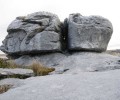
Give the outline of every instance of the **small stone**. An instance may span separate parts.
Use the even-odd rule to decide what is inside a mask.
[[[11,77],[20,78],[27,78],[33,76],[34,76],[34,74],[32,70],[30,69],[14,68],[16,69],[1,68],[0,69],[0,79]]]

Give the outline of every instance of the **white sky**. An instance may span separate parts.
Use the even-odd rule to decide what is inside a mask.
[[[70,13],[81,13],[81,14],[86,16],[93,15],[99,15],[109,19],[112,22],[114,30],[112,37],[109,44],[108,49],[120,49],[120,12],[120,0],[0,0],[0,45],[2,44],[2,40],[4,39],[7,34],[6,30],[9,24],[18,16],[23,16],[34,12],[41,11],[46,11],[57,14],[61,21],[62,21],[67,17],[68,17]]]

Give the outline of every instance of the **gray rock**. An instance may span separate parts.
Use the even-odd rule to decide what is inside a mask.
[[[113,70],[115,71],[99,72],[88,72],[76,74],[71,74],[53,75],[41,77],[35,77],[29,78],[23,81],[25,83],[19,87],[9,90],[6,93],[0,94],[0,100],[40,100],[120,100],[120,70]]]
[[[30,54],[29,53],[35,54],[36,52],[39,53],[39,51],[44,52],[48,52],[52,51],[50,52],[56,51],[60,51],[61,49],[60,36],[61,35],[53,31],[44,31],[39,33],[38,33],[31,39],[29,43],[26,44],[27,40],[28,37],[25,37],[21,43],[20,47],[22,52]]]
[[[0,79],[5,78],[11,77],[12,75],[12,77],[15,76],[22,77],[23,78],[27,78],[33,76],[34,76],[34,74],[32,70],[28,69],[17,68],[13,69],[9,69],[5,68],[4,70],[4,68],[0,68]]]
[[[113,30],[111,22],[105,18],[98,16],[83,16],[77,13],[78,14],[70,14],[68,21],[68,46],[70,50],[79,50],[96,51],[101,52],[106,50],[107,46],[112,34]]]
[[[32,56],[33,57],[29,56],[23,56],[15,60],[16,63],[20,65],[24,65],[26,66],[30,65],[35,61],[41,62],[44,65],[49,67],[53,67],[57,70],[54,71],[57,73],[77,73],[85,71],[100,71],[111,70],[120,69],[120,62],[119,64],[120,57],[111,55],[104,53],[98,53],[84,52],[80,52],[78,53],[73,53],[72,55],[68,54],[69,55],[65,54],[67,55],[60,53],[52,53],[44,55],[40,55]]]
[[[12,89],[13,88],[18,87],[24,84],[23,79],[11,78],[8,78],[0,80],[0,85],[5,85],[6,84],[13,85]]]
[[[12,54],[16,53],[21,52],[20,47],[22,41],[26,35],[26,33],[22,30],[14,32],[13,32],[10,34],[8,34],[3,42],[3,45],[0,47],[1,51],[2,51],[8,54]]]
[[[34,53],[49,52],[61,51],[61,45],[60,41],[61,33],[61,26],[60,28],[61,23],[58,17],[55,15],[51,13],[45,12],[35,12],[37,13],[30,14],[26,16],[22,17],[18,17],[9,25],[7,30],[8,32],[8,34],[3,42],[3,44],[0,48],[2,51],[8,54],[25,54],[29,52],[30,53]]]

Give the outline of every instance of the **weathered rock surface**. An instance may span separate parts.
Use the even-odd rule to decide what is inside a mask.
[[[112,25],[110,21],[102,17],[98,16],[83,16],[77,13],[78,14],[70,14],[69,19],[65,19],[64,23],[62,24],[57,16],[57,15],[51,13],[45,12],[35,12],[37,13],[33,13],[26,16],[17,17],[8,27],[7,32],[8,30],[8,34],[3,42],[3,44],[0,48],[0,50],[1,50],[9,55],[13,56],[17,54],[17,55],[36,54],[54,52],[58,52],[62,51],[62,52],[70,50],[87,51],[102,52],[106,50],[107,46],[112,34],[113,30],[113,29]]]
[[[23,56],[15,60],[15,64],[16,63],[20,65],[31,65],[34,61],[38,61],[42,63],[44,65],[50,67],[54,67],[56,69],[56,73],[62,73],[66,71],[66,73],[72,72],[75,73],[85,71],[102,71],[109,70],[120,69],[120,57],[111,55],[110,54],[102,53],[83,52],[78,52],[80,53],[74,53],[70,55],[71,54],[66,55],[61,53],[53,53],[44,55],[28,56]]]
[[[3,85],[8,84],[14,86],[12,88],[18,87],[24,84],[23,80],[24,81],[23,79],[11,78],[7,78],[5,79],[0,80],[0,85]]]
[[[10,77],[14,77],[23,78],[27,78],[33,76],[34,76],[34,74],[32,70],[28,69],[17,68],[13,69],[1,68],[0,69],[0,79]]]
[[[60,37],[61,33],[61,26],[60,28],[61,23],[57,15],[51,14],[53,13],[43,12],[38,12],[22,17],[18,17],[9,25],[7,30],[8,32],[8,34],[3,42],[3,44],[0,49],[4,52],[8,54],[23,54],[34,53],[49,52],[60,51],[61,49]]]
[[[35,100],[33,99],[38,100],[120,100],[120,70],[113,70],[115,71],[97,72],[88,72],[76,74],[71,74],[53,75],[41,77],[35,77],[27,79],[24,81],[24,85],[22,85],[13,89],[8,90],[6,93],[0,94],[0,100]]]
[[[105,18],[98,16],[83,16],[78,13],[76,14],[70,14],[68,21],[68,48],[71,50],[81,50],[96,51],[101,52],[106,50],[107,46],[112,34],[113,30],[111,22]]]
[[[24,80],[16,79],[8,79],[0,80],[0,85],[9,84],[13,86],[13,87],[5,93],[0,94],[0,100],[120,100],[120,69],[120,57],[104,53],[96,53],[96,51],[101,52],[105,51],[112,34],[113,30],[112,25],[108,20],[102,17],[98,16],[83,16],[79,14],[71,14],[68,19],[65,20],[63,25],[57,16],[51,13],[45,12],[37,12],[35,13],[21,17],[17,17],[9,26],[7,30],[8,34],[3,42],[3,44],[0,48],[2,51],[8,54],[8,56],[14,57],[14,56],[18,59],[15,59],[15,63],[26,67],[37,61],[47,67],[55,68],[54,72],[50,73],[51,75],[46,76],[34,77],[30,78],[27,77],[33,76],[33,71],[29,69],[23,69],[19,68],[13,69],[6,69],[0,68],[0,78],[4,78],[8,76],[12,76],[16,75],[22,77],[28,78]],[[61,50],[62,45],[62,53],[56,53]],[[86,51],[95,51],[93,52],[85,52]],[[83,52],[77,52],[82,50]],[[21,56],[18,58],[16,57]]]

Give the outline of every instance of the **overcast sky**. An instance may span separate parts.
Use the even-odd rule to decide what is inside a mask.
[[[70,13],[81,13],[81,14],[86,16],[93,15],[99,15],[109,19],[112,22],[114,31],[108,47],[108,49],[120,49],[120,0],[0,0],[0,45],[2,44],[2,40],[4,39],[7,34],[6,30],[9,24],[18,16],[24,16],[31,13],[41,11],[46,11],[57,14],[59,17],[62,22],[66,17],[68,17]]]

